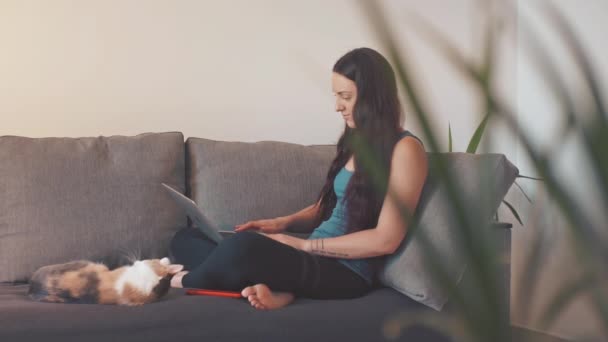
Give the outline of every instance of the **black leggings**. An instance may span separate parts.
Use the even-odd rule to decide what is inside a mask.
[[[218,244],[214,243],[196,228],[184,228],[176,233],[171,242],[170,251],[172,262],[183,265],[190,272],[182,279],[183,287],[213,289],[232,291],[240,291],[245,287],[261,283],[266,284],[272,291],[290,292],[297,296],[320,299],[335,299],[361,297],[370,290],[370,286],[363,278],[335,259],[309,254],[254,232],[240,232],[226,238]]]

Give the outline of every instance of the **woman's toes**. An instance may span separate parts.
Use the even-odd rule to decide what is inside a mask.
[[[256,284],[256,285],[247,287],[241,291],[241,295],[246,298],[247,298],[251,305],[257,309],[267,310],[268,309],[277,309],[287,305],[294,300],[294,295],[290,293],[277,292],[273,292],[264,284]]]
[[[255,288],[253,286],[249,286],[242,290],[241,295],[246,298],[247,298],[252,295],[255,295]]]
[[[256,300],[266,309],[277,309],[286,306],[294,300],[294,295],[290,293],[282,292],[273,292],[269,289],[267,285],[263,284],[256,284],[254,286],[256,294]]]
[[[266,307],[260,302],[258,297],[254,295],[250,295],[247,299],[248,299],[251,305],[252,306],[257,309],[265,309]]]

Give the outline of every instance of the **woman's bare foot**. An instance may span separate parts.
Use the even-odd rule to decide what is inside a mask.
[[[170,283],[171,287],[176,288],[183,288],[182,280],[184,276],[189,272],[187,271],[183,271],[179,272],[174,275],[173,276]]]
[[[294,300],[294,296],[292,293],[284,292],[273,292],[264,284],[258,284],[253,286],[250,286],[242,290],[241,295],[249,300],[250,304],[257,309],[268,310],[277,309],[285,306],[289,304]]]

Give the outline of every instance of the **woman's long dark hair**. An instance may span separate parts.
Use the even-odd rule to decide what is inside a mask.
[[[335,177],[351,156],[354,155],[355,171],[346,189],[344,198],[346,205],[347,216],[346,229],[349,232],[372,228],[376,226],[386,192],[386,187],[378,186],[379,182],[373,183],[368,167],[361,164],[366,157],[360,149],[355,149],[353,143],[355,137],[364,143],[382,170],[390,170],[392,152],[400,132],[400,120],[401,110],[394,73],[389,63],[380,53],[368,48],[359,48],[349,52],[339,59],[333,67],[333,71],[351,80],[356,84],[357,92],[353,115],[356,128],[352,129],[346,125],[343,133],[337,142],[337,154],[332,163],[328,172],[326,182],[319,195],[320,207],[317,217],[317,223],[328,219],[337,201],[333,185]],[[388,172],[379,174],[383,178],[379,184],[387,184]]]

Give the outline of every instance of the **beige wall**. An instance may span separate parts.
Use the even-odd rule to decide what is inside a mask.
[[[309,144],[335,142],[343,126],[340,116],[335,113],[330,85],[331,68],[338,57],[350,49],[362,46],[380,48],[355,0],[332,0],[282,1],[278,0],[234,1],[88,0],[82,1],[0,0],[0,101],[0,133],[31,136],[77,136],[135,134],[140,132],[176,130],[192,136],[241,141],[278,140]],[[430,19],[468,51],[473,46],[472,9],[470,0],[421,2],[409,0],[384,2],[393,16],[403,40],[410,39],[420,75],[428,86],[425,92],[436,111],[435,121],[447,137],[447,121],[452,121],[456,147],[462,151],[473,129],[469,121],[477,121],[476,103],[466,87],[458,86],[460,79],[407,25],[406,12],[412,11]],[[416,123],[413,117],[409,126],[416,131]]]
[[[552,28],[542,10],[542,1],[519,0],[519,22],[517,61],[517,108],[521,125],[531,135],[534,145],[553,152],[550,164],[560,180],[573,195],[584,212],[600,227],[606,227],[608,215],[598,199],[599,195],[582,148],[579,135],[562,135],[561,126],[559,100],[548,92],[546,84],[539,75],[538,66],[533,63],[528,53],[529,47],[525,42],[524,21],[539,34],[544,50],[552,59],[579,106],[586,100],[583,96],[586,92],[572,57]],[[513,230],[512,283],[512,323],[536,329],[542,329],[537,320],[540,314],[563,286],[577,279],[581,271],[580,259],[573,248],[567,223],[556,204],[548,200],[546,192],[541,183],[522,180],[521,184],[533,195],[534,205],[529,205],[519,192],[512,188],[507,198],[517,205],[527,227],[515,226]],[[563,13],[578,34],[580,42],[589,53],[595,70],[595,76],[603,85],[604,98],[608,98],[608,69],[603,64],[608,54],[605,38],[608,27],[605,17],[608,12],[608,2],[598,1],[549,0],[559,11]],[[608,339],[607,327],[602,327],[596,318],[589,297],[579,296],[566,309],[557,321],[548,330],[555,335],[578,340],[604,341]],[[520,305],[517,299],[530,289],[520,288],[528,255],[533,249],[532,240],[538,237],[543,241],[542,245],[547,251],[547,256],[541,263],[534,297]],[[519,145],[517,164],[523,174],[535,175],[534,170]],[[608,245],[608,237],[604,228],[603,235],[603,245]]]
[[[177,130],[188,135],[230,140],[282,140],[307,143],[332,141],[341,125],[338,115],[334,115],[329,84],[329,71],[334,60],[344,51],[369,42],[364,29],[357,26],[356,8],[347,2],[336,2],[327,7],[324,1],[291,2],[277,1],[58,1],[0,1],[0,49],[5,52],[0,60],[0,113],[3,123],[0,133],[34,136],[66,136],[134,134],[139,132]],[[339,26],[350,30],[345,36]]]

